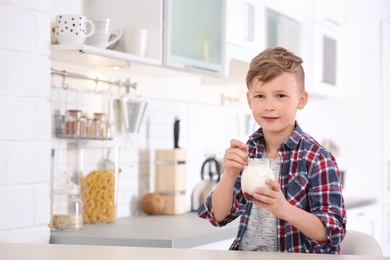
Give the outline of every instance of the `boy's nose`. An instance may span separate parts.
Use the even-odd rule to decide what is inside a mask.
[[[265,105],[264,107],[266,111],[273,111],[274,109],[273,103],[271,101],[267,100],[266,102],[265,100]]]

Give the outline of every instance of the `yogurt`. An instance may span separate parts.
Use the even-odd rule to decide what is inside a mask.
[[[275,180],[274,174],[272,170],[269,166],[269,162],[265,159],[254,158],[249,160],[247,165],[243,171],[241,178],[241,183],[242,191],[246,200],[253,200],[253,195],[255,191],[258,187],[271,189],[271,187],[264,182],[268,179]]]

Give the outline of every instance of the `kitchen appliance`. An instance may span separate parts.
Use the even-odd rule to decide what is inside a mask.
[[[219,161],[215,158],[207,158],[202,165],[201,170],[201,177],[202,181],[196,185],[192,193],[191,200],[191,210],[196,212],[201,204],[214,189],[220,179],[221,175],[221,166]],[[207,176],[208,174],[208,180]]]

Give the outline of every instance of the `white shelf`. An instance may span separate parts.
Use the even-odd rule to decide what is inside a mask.
[[[137,63],[147,65],[158,66],[162,66],[162,61],[158,59],[155,59],[147,57],[143,57],[122,52],[118,51],[101,48],[88,45],[56,45],[51,45],[51,54],[50,56],[51,60],[59,61],[69,63],[75,63],[76,60],[78,64],[92,66],[126,66],[130,63]]]

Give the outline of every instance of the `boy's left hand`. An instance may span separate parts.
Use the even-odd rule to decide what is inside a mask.
[[[257,206],[264,208],[268,210],[277,218],[282,219],[286,219],[289,213],[289,209],[293,206],[285,199],[284,195],[281,190],[279,182],[268,179],[265,183],[273,188],[272,189],[264,188],[257,188],[253,195],[254,199],[252,202]]]

